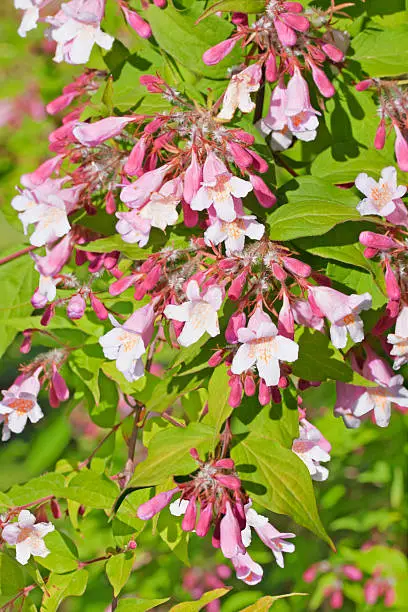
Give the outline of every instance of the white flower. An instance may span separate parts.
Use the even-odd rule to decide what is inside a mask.
[[[227,120],[231,120],[237,108],[244,113],[252,112],[255,107],[255,103],[251,100],[250,93],[258,91],[262,74],[261,67],[257,64],[253,64],[241,71],[240,73],[233,75],[229,83],[223,99],[223,106],[221,111],[218,116],[219,119]]]
[[[169,509],[171,514],[178,517],[184,515],[186,511],[189,501],[188,499],[183,499],[179,498],[170,504]]]
[[[401,366],[408,362],[408,306],[404,306],[401,310],[396,321],[395,332],[394,334],[388,334],[387,341],[392,344],[391,355],[395,358],[393,366],[394,370],[399,370]]]
[[[35,516],[27,510],[22,510],[19,514],[17,523],[9,523],[3,528],[2,537],[8,544],[16,546],[16,559],[21,565],[26,565],[31,555],[45,558],[50,552],[46,546],[43,539],[46,535],[54,530],[54,525],[51,523],[35,523]]]
[[[380,427],[387,427],[389,423],[391,415],[391,405],[394,403],[403,407],[408,407],[408,390],[403,386],[404,380],[402,376],[397,375],[388,380],[386,386],[370,387],[366,388],[365,392],[358,398],[354,406],[353,415],[359,417],[373,410],[376,424]]]
[[[141,218],[149,221],[152,227],[156,227],[164,231],[167,226],[175,224],[178,218],[177,205],[180,203],[182,194],[182,183],[180,179],[173,179],[165,183],[158,192],[152,193],[149,200],[140,210],[139,214]]]
[[[39,17],[39,5],[42,0],[14,0],[14,5],[16,9],[24,10],[24,13],[18,31],[19,36],[25,37],[27,32],[36,28]]]
[[[219,287],[213,286],[209,287],[201,297],[198,284],[195,280],[191,280],[188,284],[186,290],[188,301],[180,305],[167,305],[164,311],[166,317],[177,321],[184,322],[185,324],[181,333],[178,337],[178,343],[182,346],[189,346],[197,341],[207,331],[212,338],[219,334],[219,328],[217,312],[220,308],[223,300],[223,295],[222,291]]]
[[[39,287],[38,289],[39,293],[47,299],[47,301],[51,302],[55,299],[56,295],[56,287],[60,279],[56,279],[51,276],[46,276],[40,275]]]
[[[309,423],[304,419],[302,419],[299,430],[299,438],[293,441],[292,450],[306,465],[313,480],[319,481],[323,481],[328,478],[329,472],[327,468],[320,465],[320,462],[325,462],[330,461],[330,454],[322,447],[328,444],[316,427]]]
[[[261,239],[265,230],[264,226],[256,221],[256,217],[252,215],[243,216],[237,216],[235,220],[230,222],[222,221],[217,218],[208,228],[204,234],[205,243],[208,245],[212,244],[217,245],[221,242],[225,241],[226,255],[242,252],[245,242],[245,236],[257,240]]]
[[[387,167],[382,170],[379,183],[365,173],[360,173],[355,180],[355,185],[366,197],[357,204],[357,209],[361,215],[378,215],[386,217],[392,213],[396,207],[395,201],[402,197],[406,192],[406,186],[397,186],[397,175],[395,167]]]
[[[22,432],[28,420],[32,423],[36,423],[44,416],[40,407],[37,401],[37,396],[40,390],[40,384],[38,378],[40,370],[37,370],[33,375],[17,383],[14,383],[7,391],[3,391],[3,398],[0,404],[0,414],[6,417],[8,429],[12,432],[17,434]]]
[[[240,328],[237,333],[238,339],[242,344],[233,358],[231,369],[234,374],[240,374],[256,365],[260,377],[264,379],[267,386],[274,386],[278,384],[280,376],[280,361],[294,362],[298,357],[298,344],[289,338],[279,335],[276,327],[271,320],[269,316],[258,307],[255,313],[250,319],[247,328]]]
[[[115,328],[99,338],[99,342],[103,349],[105,357],[112,360],[116,360],[116,367],[125,377],[130,383],[140,378],[144,375],[144,365],[141,357],[145,352],[153,331],[154,311],[152,306],[149,304],[137,310],[122,326],[111,314],[109,318]]]

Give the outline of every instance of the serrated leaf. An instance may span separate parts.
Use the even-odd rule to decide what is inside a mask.
[[[128,551],[113,556],[106,562],[105,570],[109,581],[113,588],[114,595],[116,598],[127,582],[131,573],[134,561],[134,552]]]
[[[198,21],[202,20],[209,16],[218,12],[240,12],[250,14],[263,13],[265,10],[265,0],[219,0],[207,8],[201,16]]]
[[[170,612],[198,612],[204,608],[208,604],[213,601],[222,597],[227,594],[230,590],[230,588],[219,588],[205,593],[197,600],[193,602],[184,602],[176,605],[170,608]]]
[[[304,463],[290,450],[283,447],[276,441],[261,433],[252,433],[236,445],[231,451],[231,455],[236,464],[236,468],[245,488],[253,500],[273,512],[290,516],[299,524],[307,528],[333,546],[332,542],[325,530],[318,514],[311,478],[308,470]]]
[[[150,442],[147,459],[137,465],[129,486],[139,487],[158,484],[171,476],[187,474],[197,469],[197,465],[188,452],[193,448],[197,448],[198,452],[202,454],[209,451],[214,434],[214,428],[200,423],[192,423],[185,428],[170,427],[157,433]]]

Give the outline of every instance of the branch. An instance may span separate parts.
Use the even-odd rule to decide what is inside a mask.
[[[38,247],[34,246],[31,245],[27,247],[9,255],[1,259],[0,260],[0,265],[2,265],[19,257],[24,255],[37,248]]]

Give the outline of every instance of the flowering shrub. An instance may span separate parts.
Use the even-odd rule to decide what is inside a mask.
[[[42,100],[39,86],[2,102],[1,125],[24,130],[23,115],[49,122],[48,154],[27,170],[25,162],[14,195],[2,208],[12,236],[1,257],[3,339],[0,347],[7,369],[0,414],[4,463],[12,466],[0,493],[1,565],[7,580],[0,585],[0,609],[83,610],[220,610],[243,610],[362,609],[375,605],[404,610],[408,604],[406,559],[401,551],[405,525],[403,498],[408,400],[408,213],[405,198],[408,160],[406,11],[399,7],[330,2],[330,7],[278,0],[163,1],[159,0],[14,0],[21,15],[19,37],[37,37],[37,53],[50,70],[72,70],[60,90]],[[364,485],[384,486],[379,501]]]

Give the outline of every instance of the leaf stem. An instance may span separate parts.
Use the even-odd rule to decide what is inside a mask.
[[[0,265],[2,265],[6,263],[24,255],[37,248],[36,246],[31,245],[29,246],[24,248],[1,259],[0,260]]]

